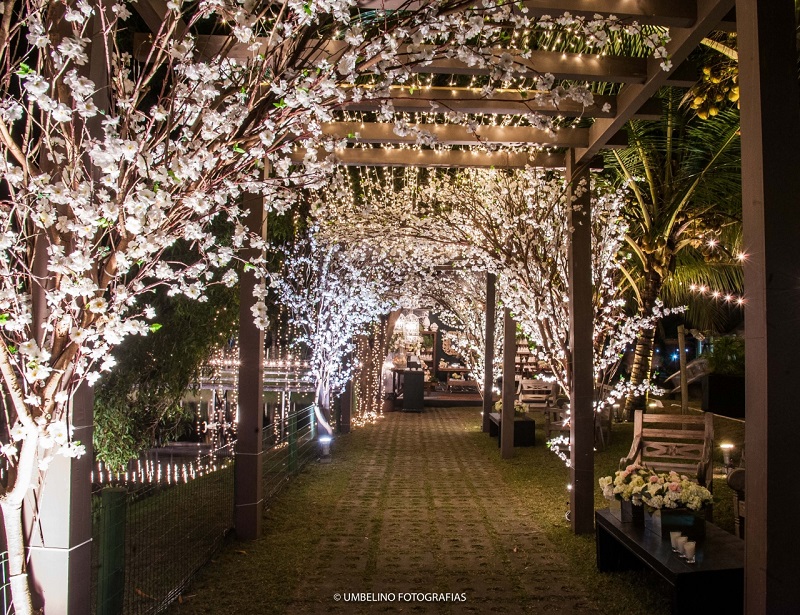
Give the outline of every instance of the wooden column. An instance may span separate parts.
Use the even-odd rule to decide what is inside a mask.
[[[238,389],[238,413],[235,476],[235,509],[234,522],[237,535],[245,539],[257,539],[261,533],[262,513],[264,493],[263,482],[263,447],[262,443],[263,405],[263,391],[264,331],[255,326],[251,309],[256,303],[254,293],[257,283],[253,270],[242,273],[240,280],[239,366]],[[247,220],[248,230],[264,235],[266,227],[262,197],[249,195],[244,198],[243,206],[249,211]],[[248,248],[242,251],[241,257],[246,261],[260,257],[260,251]]]
[[[484,386],[482,432],[489,432],[489,415],[492,411],[493,407],[493,379],[494,346],[496,295],[495,287],[496,285],[496,278],[495,274],[487,272],[486,300],[485,329],[485,355]]]
[[[746,481],[747,513],[745,561],[745,611],[749,614],[800,612],[800,585],[797,581],[796,564],[800,548],[797,518],[800,507],[800,490],[785,487],[797,465],[796,444],[800,428],[800,415],[794,406],[800,395],[800,327],[797,322],[800,299],[800,129],[796,53],[794,2],[787,0],[768,2],[737,0],[736,4],[740,71],[743,211],[745,264],[746,400]]]
[[[339,419],[337,423],[337,433],[342,434],[350,433],[351,429],[351,418],[355,387],[354,380],[350,379],[340,397],[340,412]]]
[[[568,196],[573,206],[568,208],[571,232],[568,256],[569,281],[570,345],[570,407],[571,411],[570,432],[571,486],[570,503],[572,529],[577,534],[594,532],[594,469],[593,465],[594,431],[593,400],[593,323],[591,237],[591,210],[588,165],[576,167],[574,149],[567,153],[567,179],[569,186]]]
[[[29,538],[29,573],[34,606],[59,615],[83,615],[91,612],[91,585],[93,573],[91,566],[92,515],[91,508],[91,474],[93,462],[93,390],[85,383],[73,394],[70,420],[74,430],[72,438],[85,446],[87,452],[79,459],[68,459],[58,455],[54,457],[44,478],[38,504],[30,493],[23,504],[23,524]],[[78,70],[97,85],[93,101],[101,111],[109,110],[108,79],[106,68],[104,35],[99,19],[93,18],[90,29],[91,41],[87,48],[89,62]],[[44,332],[39,325],[47,318],[47,309],[43,296],[39,295],[35,301],[32,332],[41,346]],[[40,275],[47,278],[46,253],[49,243],[43,234],[36,244],[37,253],[44,257],[34,259],[34,269],[41,266]],[[101,134],[102,113],[86,121],[89,131],[96,136]],[[112,5],[91,1],[96,14],[102,11],[110,12]],[[68,23],[62,20],[59,30],[60,35],[72,34]],[[52,171],[51,163],[43,158],[40,162],[45,170]]]
[[[516,324],[509,309],[504,308],[504,335],[502,404],[500,438],[501,458],[513,458],[514,407],[515,387],[516,328]]]
[[[37,521],[32,520],[32,512],[37,509],[32,497],[27,497],[24,508],[25,527],[30,537],[29,548],[31,580],[35,608],[45,606],[47,614],[81,615],[91,612],[91,546],[92,534],[91,489],[93,413],[93,391],[84,383],[74,395],[72,402],[72,423],[75,429],[72,437],[86,446],[86,453],[79,459],[68,459],[57,455],[50,464],[40,494]]]

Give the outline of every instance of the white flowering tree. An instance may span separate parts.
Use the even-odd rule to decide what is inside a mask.
[[[367,171],[358,192],[362,200],[347,195],[354,192],[347,181],[338,181],[327,200],[327,233],[334,235],[346,228],[350,240],[368,240],[393,247],[384,248],[399,255],[412,254],[407,246],[415,244],[414,259],[427,261],[428,267],[459,263],[466,269],[497,272],[497,299],[512,310],[524,333],[532,343],[535,358],[548,364],[560,385],[569,393],[569,329],[567,252],[569,239],[567,187],[561,174],[532,169],[519,171],[467,170],[456,173],[420,173],[414,169],[401,172],[391,181]],[[619,214],[626,195],[597,180],[593,186],[580,186],[577,191],[591,189],[594,305],[594,361],[597,386],[605,384],[616,370],[625,345],[632,342],[640,329],[667,311],[660,305],[646,317],[626,318],[623,301],[619,295],[619,252],[626,229]],[[443,287],[442,294],[451,296]]]
[[[462,359],[474,378],[478,380],[482,394],[488,394],[482,388],[485,365],[486,349],[486,273],[465,269],[454,269],[437,272],[419,281],[418,291],[423,299],[435,302],[439,318],[450,330],[442,333],[449,341],[451,349]],[[492,371],[494,381],[501,376],[503,339],[502,324],[502,309],[496,305],[494,317],[495,326]]]
[[[293,343],[305,346],[310,353],[310,364],[316,387],[315,410],[320,427],[329,435],[333,433],[330,423],[330,406],[332,398],[343,390],[356,368],[356,336],[368,333],[369,326],[392,309],[390,280],[369,250],[324,242],[317,239],[312,232],[311,237],[297,242],[286,256],[279,274],[273,275],[271,285],[276,291],[277,299],[285,305],[291,322],[300,333]]]

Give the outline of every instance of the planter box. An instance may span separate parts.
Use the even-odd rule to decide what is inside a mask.
[[[702,378],[702,410],[733,418],[745,419],[745,382],[744,377],[710,373]]]
[[[705,536],[705,518],[701,516],[703,511],[694,511],[684,508],[672,509],[666,508],[651,512],[647,511],[644,516],[644,524],[651,531],[660,535],[664,538],[669,538],[670,531],[680,531],[691,540],[699,540]]]
[[[644,507],[634,505],[629,501],[614,500],[610,501],[609,507],[612,514],[619,520],[624,523],[632,523],[633,525],[644,526]]]

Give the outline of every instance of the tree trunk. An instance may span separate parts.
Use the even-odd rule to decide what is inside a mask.
[[[38,434],[28,434],[21,443],[19,456],[13,485],[0,501],[7,544],[9,573],[9,582],[13,604],[16,615],[33,615],[32,600],[27,570],[22,513],[22,502],[33,481],[34,469],[37,463]]]
[[[641,385],[650,375],[653,355],[655,332],[655,326],[648,329],[643,329],[637,337],[635,346],[634,359],[630,380],[632,388]],[[650,314],[654,308],[663,283],[661,276],[655,271],[651,270],[646,273],[646,282],[642,298],[641,313],[645,315]],[[645,396],[636,394],[632,389],[626,400],[624,412],[626,420],[630,421],[633,417],[634,410],[638,408],[644,408]]]
[[[330,391],[327,377],[323,377],[317,385],[316,398],[316,413],[318,425],[318,436],[329,435],[334,434],[330,422]]]
[[[33,614],[32,600],[28,580],[28,575],[26,567],[25,549],[22,518],[22,506],[4,501],[0,505],[2,509],[3,521],[7,544],[9,572],[9,582],[14,609],[16,615],[29,615]]]

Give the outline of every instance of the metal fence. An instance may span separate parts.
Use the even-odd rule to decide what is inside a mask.
[[[197,445],[179,445],[149,451],[128,466],[127,473],[112,473],[98,465],[93,472],[93,602],[95,615],[149,615],[161,612],[179,595],[199,568],[208,561],[233,525],[234,459],[232,445],[210,452]],[[265,428],[263,439],[264,455],[263,466],[265,498],[273,497],[310,461],[317,457],[316,424],[313,406],[300,408],[295,404],[285,404],[271,413],[271,419]]]
[[[8,551],[2,551],[0,554],[0,606],[3,615],[12,615],[15,613],[12,602],[10,583],[9,578],[8,555]]]
[[[263,438],[263,448],[264,452],[263,467],[265,498],[270,498],[280,491],[288,481],[295,474],[306,464],[317,457],[318,447],[316,440],[316,422],[313,406],[298,408],[296,404],[292,404],[283,412],[276,412],[264,431]]]
[[[93,568],[95,580],[93,602],[97,615],[146,615],[161,612],[177,597],[197,570],[208,561],[233,525],[234,498],[234,463],[232,446],[227,446],[205,455],[184,448],[181,455],[172,450],[168,457],[143,456],[123,474],[104,473],[102,468],[96,468],[93,478]]]

